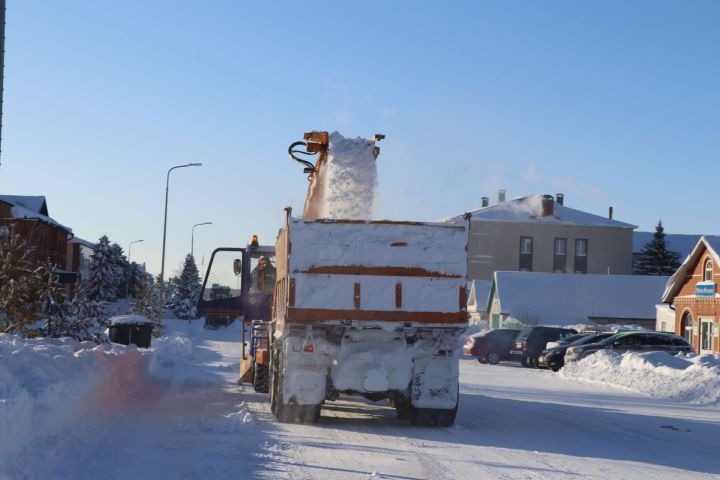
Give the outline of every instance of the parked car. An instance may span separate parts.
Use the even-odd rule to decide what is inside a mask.
[[[683,352],[685,353],[694,351],[689,343],[683,338],[674,334],[657,332],[626,332],[614,335],[596,343],[568,347],[566,351],[564,359],[565,363],[570,362],[577,361],[587,356],[600,350],[611,350],[620,353],[631,351],[635,352],[658,351],[663,351],[673,355]]]
[[[590,334],[584,333],[578,333],[580,334],[573,335],[553,341],[547,342],[545,348],[548,349],[563,345],[566,345],[575,342],[575,341],[588,336]]]
[[[578,333],[577,330],[557,327],[539,326],[527,327],[523,329],[515,340],[514,345],[510,352],[511,359],[519,360],[524,367],[536,367],[538,358],[546,346],[547,342],[565,338]]]
[[[552,343],[561,343],[559,342],[548,342],[549,348],[543,351],[538,360],[538,366],[541,368],[549,368],[556,372],[564,365],[564,358],[566,351],[569,347],[574,346],[596,343],[616,334],[612,332],[606,332],[595,334],[584,334],[577,338],[574,336],[568,337],[568,340],[574,338],[574,341],[551,347]]]
[[[480,363],[489,363],[493,365],[497,364],[501,360],[505,360],[509,359],[509,352],[514,342],[520,331],[516,329],[491,329],[472,335],[468,337],[463,349],[465,355],[471,355],[477,358]]]

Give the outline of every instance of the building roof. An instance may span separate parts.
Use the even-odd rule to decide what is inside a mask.
[[[45,216],[49,216],[47,206],[46,200],[44,196],[31,196],[9,195],[0,195],[0,200],[15,206],[24,208],[28,210]]]
[[[685,259],[690,254],[697,244],[702,235],[688,234],[670,234],[666,233],[665,238],[667,246],[670,250],[680,253],[680,258]],[[635,231],[633,234],[633,252],[637,253],[641,252],[645,245],[652,239],[655,232],[647,232]],[[706,236],[707,239],[715,239],[720,241],[720,236]]]
[[[49,217],[46,200],[44,196],[29,196],[7,195],[0,195],[0,201],[4,202],[12,206],[11,211],[11,217],[17,219],[37,219],[49,224],[56,226],[71,233],[72,229],[63,225]]]
[[[595,226],[614,227],[634,230],[637,226],[571,208],[554,201],[554,215],[545,217],[542,216],[542,195],[534,194],[520,197],[469,212],[474,220],[522,223],[538,223]],[[448,221],[458,221],[464,218],[464,214],[444,220]]]
[[[691,276],[693,271],[693,267],[699,260],[705,249],[710,252],[716,265],[720,265],[720,237],[714,236],[707,237],[702,236],[698,241],[693,249],[678,269],[668,280],[661,300],[665,303],[672,302],[677,293],[689,276]]]
[[[471,280],[468,297],[468,310],[476,312],[485,310],[491,290],[492,282],[488,280]]]
[[[569,274],[534,272],[495,272],[491,295],[497,295],[502,313],[507,314],[526,324],[533,323],[549,325],[571,325],[590,321],[594,318],[613,319],[656,319],[655,306],[662,295],[669,277],[663,276],[602,275],[592,274]],[[487,308],[489,312],[491,304],[489,299]]]

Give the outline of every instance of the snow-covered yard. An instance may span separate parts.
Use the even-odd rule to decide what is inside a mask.
[[[3,345],[0,381],[0,425],[21,425],[12,417],[22,410],[8,408],[8,392],[27,391],[22,399],[31,418],[26,434],[3,435],[0,439],[0,478],[55,479],[176,478],[419,479],[486,478],[494,479],[623,478],[718,478],[720,472],[716,446],[720,435],[720,408],[679,402],[560,376],[549,371],[523,369],[509,363],[491,367],[467,359],[461,362],[461,402],[456,426],[448,428],[417,428],[400,419],[384,404],[344,399],[326,404],[318,425],[280,425],[271,417],[265,396],[236,383],[240,353],[238,326],[216,331],[203,330],[198,323],[173,322],[166,337],[154,341],[154,354],[123,347],[105,348],[56,340],[52,349]],[[114,366],[123,365],[121,377],[110,390],[102,388]],[[104,396],[88,395],[88,390],[115,392]],[[23,451],[12,450],[18,438],[23,439]],[[78,382],[82,378],[95,379],[83,389]],[[41,367],[38,354],[52,366]],[[52,410],[58,404],[76,408]],[[46,420],[59,428],[44,428]]]

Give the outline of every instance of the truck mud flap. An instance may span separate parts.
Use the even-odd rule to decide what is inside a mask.
[[[459,359],[448,357],[421,357],[413,359],[413,375],[411,395],[412,405],[417,408],[446,409],[453,409],[457,406],[459,378]]]
[[[327,373],[325,369],[310,368],[294,366],[290,366],[286,368],[284,378],[283,393],[282,397],[285,403],[295,403],[301,405],[318,405],[325,401]]]

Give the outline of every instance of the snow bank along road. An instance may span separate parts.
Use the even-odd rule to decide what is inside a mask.
[[[224,331],[211,332],[193,329],[183,333],[194,339],[193,344],[179,336],[160,344],[149,375],[133,394],[89,415],[61,434],[38,442],[0,470],[6,478],[81,479],[159,478],[178,479],[231,479],[257,478],[280,479],[466,479],[551,479],[720,478],[720,409],[694,406],[566,380],[551,372],[525,369],[509,364],[490,366],[464,359],[461,366],[461,404],[456,426],[448,428],[417,428],[395,417],[394,411],[381,404],[343,399],[325,406],[318,425],[291,425],[275,423],[264,396],[236,384],[239,355],[239,330],[231,328]]]

